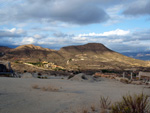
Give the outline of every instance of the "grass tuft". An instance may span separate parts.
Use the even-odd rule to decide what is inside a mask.
[[[101,96],[100,99],[100,108],[105,109],[110,109],[110,106],[111,102],[108,97],[106,98]]]
[[[55,86],[46,86],[48,87],[45,86],[41,87],[36,84],[31,86],[33,87],[31,88],[35,89],[39,89],[43,91],[51,91],[55,92],[59,91],[59,89],[54,87]]]
[[[39,89],[39,86],[36,84],[35,84],[31,86],[33,87],[31,88],[35,89]]]
[[[148,96],[143,94],[143,93],[138,95],[136,94],[132,96],[131,95],[123,96],[122,101],[118,102],[113,105],[112,106],[112,113],[150,113],[150,104],[148,98]]]

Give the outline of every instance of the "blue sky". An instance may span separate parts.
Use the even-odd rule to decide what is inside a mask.
[[[80,45],[88,43],[102,43],[111,49],[120,52],[134,52],[149,51],[150,49],[150,4],[150,0],[102,0],[0,0],[0,45],[13,47],[21,45],[30,44],[34,44],[53,49],[58,49],[64,46],[73,45]]]

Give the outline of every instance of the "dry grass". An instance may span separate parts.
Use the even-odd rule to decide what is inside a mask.
[[[91,111],[94,112],[96,111],[96,109],[95,105],[91,105]]]
[[[35,84],[31,86],[33,87],[31,88],[35,89],[39,89],[43,91],[50,91],[55,92],[59,91],[59,89],[53,86],[40,86],[36,84]]]
[[[100,100],[100,108],[96,107],[98,106],[92,105],[88,107],[83,106],[82,108],[77,111],[72,110],[65,112],[68,113],[150,113],[150,103],[148,99],[148,96],[143,94],[144,93],[137,95],[136,94],[132,96],[130,95],[123,96],[121,101],[118,102],[113,104],[112,106],[111,103],[111,102],[107,96],[107,98],[101,97]],[[65,113],[64,111],[63,113]]]
[[[101,96],[100,99],[100,108],[105,109],[110,109],[111,102],[108,97],[106,98]]]
[[[59,89],[52,86],[45,87],[45,86],[41,88],[43,91],[59,91]]]
[[[35,89],[39,89],[39,86],[36,84],[35,84],[31,86],[33,87],[31,88]]]
[[[83,109],[82,112],[83,113],[88,113],[88,110],[87,109]]]
[[[112,113],[150,113],[150,104],[148,98],[148,96],[143,94],[143,93],[138,95],[136,94],[132,96],[131,95],[123,96],[122,101],[118,102],[113,105],[111,109],[112,109]]]

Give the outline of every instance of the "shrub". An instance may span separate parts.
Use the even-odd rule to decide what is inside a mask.
[[[28,70],[24,70],[24,73],[28,72],[26,71]]]
[[[136,95],[136,94],[133,96],[129,95],[125,96],[124,95],[122,101],[118,102],[113,105],[112,106],[112,113],[150,113],[150,107],[148,97],[149,96],[145,95],[142,93],[143,94]]]
[[[35,89],[39,89],[39,86],[36,84],[35,84],[31,86],[33,87],[31,88]]]
[[[20,62],[17,60],[13,62],[18,63]]]
[[[111,107],[111,102],[107,96],[107,98],[103,97],[100,98],[100,109],[99,109],[93,105],[90,106],[90,109],[89,109],[84,106],[83,106],[81,110],[80,108],[78,112],[74,111],[70,112],[68,111],[67,113],[150,113],[150,104],[148,98],[148,96],[143,94],[144,93],[137,95],[136,94],[132,96],[130,95],[123,96],[121,101],[120,101],[116,103],[114,103]],[[63,112],[65,113],[67,112]]]
[[[103,97],[101,97],[100,100],[100,108],[105,109],[110,109],[110,106],[111,102],[107,96],[107,98]]]

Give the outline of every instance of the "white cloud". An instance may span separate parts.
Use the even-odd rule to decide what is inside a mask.
[[[73,37],[74,40],[83,40],[81,41],[88,39],[85,37]]]
[[[93,32],[94,33],[84,34],[80,34],[79,37],[83,37],[81,36],[85,37],[88,36],[86,37],[91,36],[115,36],[113,35],[120,36],[124,36],[129,34],[131,32],[129,30],[125,31],[126,30],[117,29],[113,31],[103,32],[105,33],[99,33],[97,34]]]
[[[13,28],[11,29],[6,30],[12,33],[15,33],[16,32],[16,28]]]
[[[5,30],[14,34],[22,34],[26,32],[22,29],[19,29],[13,28],[11,29],[7,29]]]
[[[42,37],[41,35],[37,34],[36,35],[35,33],[34,38],[39,39],[43,38]]]
[[[119,43],[119,42],[123,42],[123,39],[114,39],[112,40],[108,40],[108,42]]]
[[[19,44],[21,45],[28,44],[32,44],[36,42],[36,40],[32,37],[24,37],[21,43]]]

